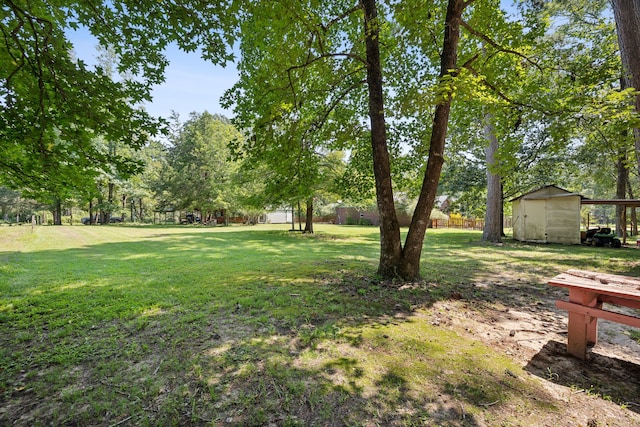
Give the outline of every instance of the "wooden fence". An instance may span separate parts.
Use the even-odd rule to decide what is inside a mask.
[[[455,218],[453,219],[431,219],[432,228],[457,228],[464,229],[483,230],[484,226],[484,220],[472,219]]]
[[[484,230],[485,219],[467,219],[455,218],[453,219],[431,219],[432,228],[458,228],[463,229]],[[512,228],[512,217],[505,217],[503,223],[503,228]]]

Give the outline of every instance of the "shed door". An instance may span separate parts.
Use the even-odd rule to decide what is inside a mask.
[[[525,239],[527,241],[540,242],[546,242],[547,238],[546,221],[547,217],[546,212],[546,200],[536,200],[529,199],[524,201],[524,217]]]

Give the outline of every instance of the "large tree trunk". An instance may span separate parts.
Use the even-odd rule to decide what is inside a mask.
[[[367,78],[373,164],[380,225],[380,256],[378,270],[378,275],[388,279],[397,276],[397,268],[401,258],[402,250],[399,225],[396,214],[392,188],[390,162],[387,141],[385,122],[382,73],[379,44],[379,25],[375,0],[361,0],[364,11],[365,23],[365,37],[367,65]]]
[[[424,237],[434,203],[444,159],[443,155],[451,105],[451,93],[447,93],[436,107],[432,127],[428,161],[419,198],[415,210],[402,254],[402,258],[398,270],[398,275],[405,280],[414,280],[419,278],[420,260]],[[461,16],[466,5],[463,0],[449,0],[445,22],[445,30],[441,62],[440,80],[447,76],[455,75],[460,30]]]
[[[640,3],[636,0],[611,0],[615,18],[618,38],[624,71],[625,77],[630,87],[640,90],[640,30]],[[636,153],[640,153],[640,129],[635,128],[634,132]],[[640,113],[640,92],[635,96],[635,110]],[[640,171],[640,155],[638,155],[638,168]]]
[[[312,234],[314,233],[313,226],[313,197],[309,197],[309,199],[307,199],[306,206],[306,213],[305,228],[303,232],[304,233],[308,233]]]
[[[493,117],[490,113],[486,113],[484,119],[484,134],[488,144],[485,150],[487,170],[487,196],[485,222],[482,238],[483,241],[498,243],[502,241],[502,194],[501,177],[490,170],[496,165],[496,154],[499,148],[499,144],[495,132],[495,128],[492,122]]]

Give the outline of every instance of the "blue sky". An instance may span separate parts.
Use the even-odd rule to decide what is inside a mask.
[[[165,52],[170,64],[165,72],[165,83],[153,89],[153,102],[145,105],[146,110],[152,115],[168,118],[173,110],[178,112],[182,121],[187,120],[190,113],[207,111],[214,114],[222,114],[228,117],[232,117],[232,111],[226,110],[221,107],[219,101],[225,90],[230,89],[237,80],[237,71],[233,63],[224,68],[217,66],[203,60],[197,52],[185,53],[174,46]],[[96,48],[98,42],[86,30],[80,30],[67,34],[74,45],[75,55],[90,65],[95,65],[98,52]]]
[[[234,64],[230,64],[225,68],[204,61],[197,52],[186,53],[179,50],[176,46],[165,53],[170,62],[165,74],[166,80],[165,84],[155,88],[153,92],[153,104],[146,107],[154,115],[168,117],[173,109],[178,112],[183,120],[187,120],[189,113],[194,111],[216,113],[231,117],[233,112],[221,108],[219,100],[226,90],[231,88],[237,81],[237,71]]]
[[[187,120],[191,112],[202,112],[207,111],[214,114],[221,114],[231,118],[233,111],[222,109],[219,100],[226,90],[232,87],[237,80],[237,71],[234,64],[230,64],[225,68],[217,66],[203,60],[198,52],[185,53],[174,46],[165,53],[170,63],[165,73],[165,83],[155,88],[152,93],[153,101],[145,106],[151,115],[168,118],[173,110],[179,114],[182,121]],[[74,45],[76,55],[89,64],[95,64],[97,54],[97,40],[91,36],[87,29],[71,31],[67,34]],[[502,7],[509,11],[514,11],[510,4],[512,0],[501,0]]]

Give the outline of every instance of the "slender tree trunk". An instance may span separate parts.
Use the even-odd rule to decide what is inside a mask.
[[[62,225],[62,209],[61,202],[59,198],[55,198],[57,199],[54,199],[54,217],[53,219],[54,225]]]
[[[488,144],[485,150],[487,170],[487,196],[485,222],[482,238],[483,241],[498,243],[502,241],[502,194],[501,177],[493,173],[492,169],[496,164],[496,154],[499,148],[499,144],[495,132],[495,127],[492,122],[493,118],[491,114],[487,113],[484,118],[484,134]]]
[[[640,2],[637,0],[611,0],[614,14],[624,73],[624,78],[628,83],[628,85],[640,91],[640,31]],[[634,131],[635,145],[636,153],[640,154],[640,129],[636,128]],[[640,114],[640,92],[635,96],[635,109]],[[640,172],[640,155],[637,155],[638,161],[638,168]]]
[[[616,199],[624,199],[626,195],[626,186],[628,170],[626,166],[626,150],[621,149],[616,164],[617,173],[616,190]],[[624,232],[626,229],[626,225],[624,222],[625,215],[624,214],[625,206],[616,205],[616,233],[618,237],[624,237]]]
[[[99,218],[99,220],[101,225],[104,225],[105,223],[104,219],[106,214],[104,208],[104,200],[101,195],[98,199],[98,206],[100,207],[97,213],[96,223],[97,223]],[[102,194],[102,190],[101,188],[100,194]]]
[[[402,251],[399,223],[396,214],[392,188],[390,162],[387,141],[384,108],[382,71],[381,64],[379,42],[379,25],[375,0],[360,0],[364,10],[365,26],[365,38],[367,65],[367,78],[372,151],[377,202],[380,224],[380,256],[378,270],[378,275],[385,278],[397,277],[397,268],[401,259]]]
[[[291,231],[295,231],[295,207],[292,203],[291,209],[292,217],[292,221],[291,223],[292,227]]]
[[[105,212],[105,216],[103,216],[103,222],[108,224],[110,222],[111,214],[111,210],[113,205],[114,197],[115,184],[109,181],[108,186],[108,204],[109,208]]]
[[[451,106],[451,93],[446,93],[441,102],[436,105],[433,122],[427,166],[420,194],[406,239],[398,274],[405,280],[413,280],[419,278],[420,260],[424,237],[434,203],[443,163],[445,142]],[[440,78],[451,76],[456,77],[457,54],[460,35],[460,26],[462,13],[467,4],[462,0],[449,0],[445,22],[445,30],[441,60]]]
[[[638,233],[637,209],[637,208],[632,206],[631,213],[631,234],[637,237]],[[635,199],[633,190],[630,182],[629,171],[627,168],[627,177],[626,175],[627,183],[626,185],[628,193],[628,198],[632,200]]]
[[[313,197],[309,197],[311,198],[307,199],[306,206],[306,216],[304,233],[308,233],[312,234],[314,233],[313,226]]]

